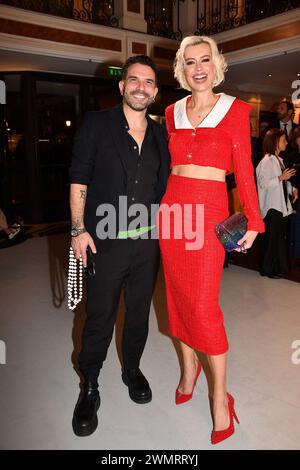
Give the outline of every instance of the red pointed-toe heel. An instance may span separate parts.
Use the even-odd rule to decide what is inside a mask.
[[[176,405],[178,405],[184,403],[188,401],[192,398],[195,387],[202,368],[200,361],[198,361],[197,371],[196,374],[193,386],[193,389],[191,393],[189,394],[184,394],[180,392],[178,388],[176,389],[175,400]]]
[[[234,408],[234,398],[228,393],[227,392],[228,400],[228,405],[230,421],[229,427],[223,430],[217,431],[212,430],[211,437],[211,443],[213,444],[217,444],[222,441],[230,437],[234,432],[235,431],[234,426],[234,418],[239,425],[239,421]]]

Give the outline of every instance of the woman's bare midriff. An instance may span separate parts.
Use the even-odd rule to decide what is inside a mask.
[[[195,165],[193,164],[188,164],[186,165],[177,165],[173,167],[171,173],[175,175],[199,179],[205,179],[225,182],[226,171],[225,170],[213,167]]]

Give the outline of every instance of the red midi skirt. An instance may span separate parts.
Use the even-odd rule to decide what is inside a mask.
[[[224,326],[223,315],[219,305],[219,293],[225,254],[225,250],[217,238],[214,229],[216,224],[229,216],[227,190],[226,183],[224,182],[178,176],[171,174],[168,181],[166,192],[162,200],[158,215],[159,241],[165,280],[170,333],[194,349],[209,355],[217,355],[225,353],[228,349],[228,342]],[[198,241],[192,239],[193,232],[197,233]],[[192,246],[197,249],[190,249]]]

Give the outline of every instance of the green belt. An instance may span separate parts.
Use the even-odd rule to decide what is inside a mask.
[[[117,237],[117,239],[124,239],[137,237],[152,230],[155,226],[156,225],[152,225],[152,226],[145,227],[141,227],[137,229],[125,231],[119,231]]]

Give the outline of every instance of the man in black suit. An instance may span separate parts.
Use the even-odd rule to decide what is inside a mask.
[[[279,128],[285,132],[287,141],[290,139],[292,132],[297,126],[298,125],[293,122],[293,119],[295,112],[294,106],[292,102],[286,99],[282,100],[281,100],[277,108],[277,112],[278,120],[275,124],[274,127]]]
[[[154,101],[157,94],[157,70],[152,60],[146,56],[135,56],[128,59],[123,68],[122,79],[119,84],[120,92],[123,97],[123,103],[110,110],[87,113],[80,128],[75,137],[70,178],[71,185],[70,198],[72,225],[72,247],[77,259],[82,255],[83,265],[87,264],[87,247],[91,249],[96,275],[87,278],[87,298],[86,311],[87,315],[82,337],[82,348],[78,359],[79,369],[84,379],[84,384],[74,411],[72,428],[77,436],[90,435],[98,425],[97,413],[100,403],[98,388],[98,377],[112,337],[121,290],[124,286],[126,311],[122,343],[122,378],[128,389],[130,398],[138,404],[148,403],[152,398],[152,392],[147,380],[140,369],[140,362],[147,338],[149,313],[159,262],[158,240],[153,235],[153,220],[150,216],[151,207],[158,205],[165,191],[169,170],[169,157],[165,129],[146,114],[148,106]],[[149,216],[145,224],[139,224],[133,232],[126,230],[128,223],[134,222],[127,210],[134,209],[135,205],[142,204]],[[116,222],[107,219],[106,207],[115,210]]]

